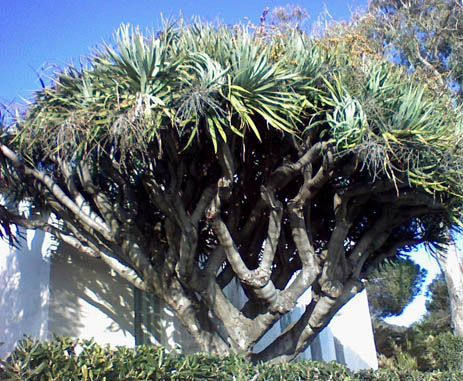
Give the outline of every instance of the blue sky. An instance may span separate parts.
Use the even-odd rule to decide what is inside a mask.
[[[112,32],[122,23],[130,23],[141,27],[160,29],[160,14],[167,18],[177,19],[181,11],[187,20],[196,15],[211,21],[219,20],[228,24],[246,22],[245,16],[252,22],[257,23],[262,12],[265,7],[285,6],[289,1],[261,0],[236,0],[232,1],[188,0],[175,1],[141,0],[0,0],[0,13],[2,17],[2,27],[0,31],[0,102],[7,105],[16,102],[22,103],[22,98],[31,98],[34,89],[40,88],[39,77],[44,68],[51,68],[55,65],[61,66],[73,62],[79,62],[79,58],[91,54],[91,49],[103,41],[111,41]],[[367,4],[367,0],[330,0],[326,6],[329,13],[335,20],[349,19],[352,11]],[[402,317],[391,319],[394,323],[407,325],[413,322],[425,311],[423,294],[410,306]],[[325,9],[325,1],[307,1],[291,2],[304,7],[310,15],[307,28]],[[414,255],[422,265],[428,268],[428,284],[438,271],[435,261],[423,252]]]
[[[73,61],[78,62],[80,57],[90,54],[90,49],[103,41],[110,41],[113,31],[122,23],[128,23],[156,29],[160,26],[160,16],[161,12],[166,18],[177,18],[181,12],[188,19],[194,16],[200,16],[210,21],[220,20],[228,24],[244,22],[244,16],[257,23],[264,7],[285,6],[289,1],[261,0],[239,0],[229,1],[193,0],[169,1],[147,0],[0,0],[0,12],[2,19],[2,26],[0,32],[0,102],[7,104],[14,100],[20,101],[20,97],[30,98],[33,90],[39,88],[38,74],[53,64],[62,65]],[[334,19],[348,19],[352,10],[360,6],[366,6],[367,0],[330,0],[328,8]],[[324,1],[306,1],[296,3],[308,10],[311,17],[309,22],[315,20],[324,8]]]
[[[440,272],[440,270],[435,259],[430,254],[426,252],[424,248],[420,248],[411,254],[411,258],[422,267],[427,270],[427,275],[423,286],[420,293],[415,298],[411,304],[406,307],[401,315],[385,319],[388,323],[403,326],[409,326],[425,314],[426,310],[425,304],[426,300],[426,291],[428,286],[431,282]]]

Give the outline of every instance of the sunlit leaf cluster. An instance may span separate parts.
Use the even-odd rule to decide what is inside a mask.
[[[55,75],[52,85],[39,91],[25,115],[18,119],[9,140],[36,164],[50,157],[65,157],[72,161],[91,155],[107,155],[118,161],[134,160],[141,162],[162,152],[161,131],[170,130],[179,136],[182,143],[178,151],[188,149],[200,139],[208,139],[215,151],[232,136],[242,140],[245,147],[249,138],[261,140],[266,131],[275,130],[303,139],[314,130],[335,147],[335,154],[342,156],[355,153],[359,167],[370,172],[373,178],[387,178],[395,183],[406,182],[438,197],[443,194],[460,197],[463,193],[461,186],[461,113],[446,94],[437,98],[428,84],[419,81],[395,65],[365,54],[353,54],[349,39],[313,39],[296,29],[262,35],[244,26],[227,27],[200,23],[186,24],[182,22],[177,25],[166,25],[162,32],[145,34],[135,28],[123,25],[115,34],[113,43],[101,46],[82,67],[67,66]]]

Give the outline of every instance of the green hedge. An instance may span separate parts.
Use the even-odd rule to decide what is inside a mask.
[[[354,373],[335,362],[325,363],[305,361],[271,366],[264,364],[252,365],[242,357],[232,355],[222,358],[218,358],[200,354],[183,356],[166,353],[163,348],[151,346],[138,346],[134,348],[118,347],[114,349],[103,347],[91,341],[79,341],[68,338],[57,337],[51,342],[41,342],[28,338],[21,340],[7,361],[0,360],[0,380],[29,380],[33,381],[66,380],[104,380],[108,381],[117,380],[236,380],[256,381],[279,380],[369,380],[463,380],[463,373],[436,372],[422,373],[415,370],[391,370],[365,371]]]
[[[414,325],[404,330],[399,330],[395,327],[382,324],[375,331],[376,342],[379,355],[379,360],[382,367],[392,369],[414,369],[426,372],[438,369],[451,371],[456,370],[463,364],[463,338],[455,336],[449,331],[438,331],[424,328],[419,324]]]

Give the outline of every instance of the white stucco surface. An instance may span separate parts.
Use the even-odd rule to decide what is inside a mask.
[[[107,266],[100,260],[86,256],[67,246],[62,245],[52,261],[50,271],[49,337],[55,334],[88,339],[92,338],[100,344],[104,344],[133,346],[135,342],[134,331],[134,318],[133,287],[127,282],[111,272]]]
[[[88,339],[92,338],[100,344],[122,345],[133,346],[135,342],[134,333],[133,287],[110,271],[100,260],[86,257],[65,246],[55,249],[49,235],[42,232],[26,231],[19,250],[10,248],[6,242],[0,240],[0,343],[0,357],[6,358],[17,342],[27,334],[42,340],[49,339],[55,334]]]
[[[22,338],[24,334],[29,334],[40,339],[46,339],[48,335],[49,282],[50,268],[50,254],[48,250],[51,244],[49,235],[42,232],[27,231],[22,233],[26,239],[21,241],[21,247],[17,249],[11,249],[5,241],[0,240],[0,342],[4,343],[0,348],[0,357],[5,357],[12,349],[18,339]]]
[[[345,360],[351,370],[355,371],[370,368],[377,369],[378,365],[373,331],[369,312],[367,295],[365,290],[352,298],[335,316],[330,323],[329,327],[333,337],[337,338],[343,347]]]

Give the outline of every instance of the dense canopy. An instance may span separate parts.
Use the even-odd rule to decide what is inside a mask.
[[[0,156],[4,201],[0,214],[4,228],[11,224],[42,229],[89,255],[102,258],[115,271],[141,289],[157,294],[171,307],[202,349],[222,353],[229,350],[251,352],[256,342],[284,314],[293,308],[298,297],[311,286],[312,300],[299,320],[253,359],[281,361],[295,358],[313,339],[339,308],[364,287],[362,279],[386,258],[406,251],[418,243],[443,244],[447,228],[460,224],[463,189],[461,174],[461,114],[449,95],[368,52],[366,43],[349,37],[313,39],[296,29],[229,27],[198,23],[167,26],[159,33],[146,35],[126,25],[117,30],[114,43],[102,46],[80,67],[68,66],[55,75],[52,85],[39,90],[25,113],[2,127]],[[249,301],[239,310],[221,290],[233,279],[238,279]],[[18,215],[13,206],[23,199],[33,206],[31,215]],[[47,221],[36,214],[47,209],[55,217]]]
[[[427,271],[408,258],[397,257],[382,264],[370,275],[367,285],[367,292],[370,314],[376,323],[387,317],[401,315],[404,310],[415,298],[420,292],[427,275]]]

